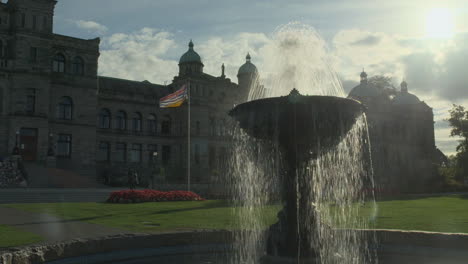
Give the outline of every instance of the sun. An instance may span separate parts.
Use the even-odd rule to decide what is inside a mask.
[[[454,34],[454,30],[455,26],[454,19],[453,15],[449,9],[445,8],[434,8],[429,11],[426,18],[426,36],[433,38],[451,38]]]

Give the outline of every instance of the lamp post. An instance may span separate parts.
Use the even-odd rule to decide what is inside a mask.
[[[20,154],[19,145],[18,146],[19,142],[19,136],[20,132],[18,131],[16,131],[15,138],[15,146],[13,150],[12,155],[17,156]]]
[[[153,163],[154,169],[152,174],[151,175],[151,186],[153,190],[154,188],[154,181],[155,175],[157,172],[157,160],[158,152],[156,151],[155,150],[152,154]]]

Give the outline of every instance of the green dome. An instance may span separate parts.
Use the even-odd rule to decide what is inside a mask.
[[[198,53],[194,51],[193,47],[194,47],[192,40],[189,43],[189,48],[187,52],[182,55],[179,61],[179,63],[191,63],[193,62],[202,63],[201,58]]]
[[[247,54],[246,59],[246,63],[244,64],[239,68],[238,75],[245,74],[256,73],[254,74],[258,73],[258,71],[256,67],[252,62],[251,64],[251,59],[250,54]]]

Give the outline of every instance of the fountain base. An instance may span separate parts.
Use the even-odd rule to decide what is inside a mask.
[[[300,259],[283,257],[275,256],[267,256],[269,255],[262,257],[261,261],[260,259],[260,264],[294,264],[303,263],[312,264],[316,264],[320,263],[320,259],[318,258],[302,258]]]

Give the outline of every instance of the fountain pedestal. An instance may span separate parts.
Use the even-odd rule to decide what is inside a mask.
[[[262,99],[249,102],[236,106],[229,114],[236,119],[243,130],[252,137],[272,142],[280,147],[284,166],[284,172],[281,176],[282,192],[284,207],[278,216],[278,222],[269,228],[266,263],[276,263],[272,262],[275,258],[283,264],[286,258],[297,263],[298,259],[305,260],[309,263],[314,260],[318,262],[320,258],[319,253],[320,247],[318,239],[317,222],[313,206],[310,202],[312,195],[312,182],[305,172],[308,162],[338,144],[347,134],[363,111],[363,106],[355,100],[329,96],[302,96],[294,88],[288,96]]]

